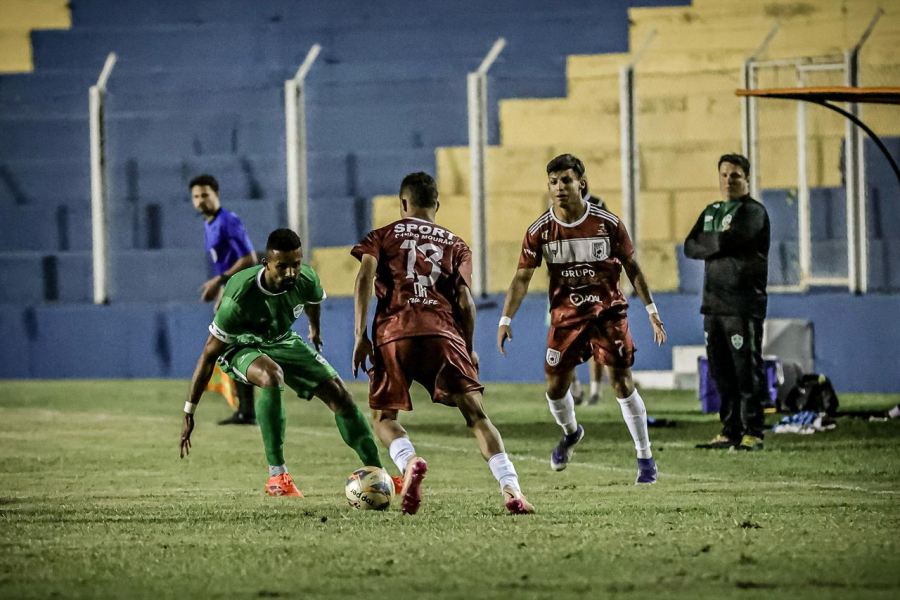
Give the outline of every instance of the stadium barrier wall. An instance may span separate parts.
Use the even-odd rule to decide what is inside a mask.
[[[83,305],[39,305],[27,307],[0,304],[0,379],[71,379],[190,378],[208,333],[206,329],[213,315],[210,304],[123,304],[105,306]],[[900,370],[896,369],[896,341],[900,336],[900,323],[894,317],[900,310],[900,296],[870,294],[862,296],[838,293],[780,294],[770,296],[769,316],[773,318],[803,318],[814,322],[816,370],[829,376],[839,392],[900,393]],[[541,294],[528,295],[514,321],[515,338],[503,359],[495,348],[495,335],[503,300],[500,294],[483,299],[478,315],[475,344],[481,358],[481,372],[484,382],[542,382],[546,331],[546,298]],[[641,307],[632,308],[630,324],[637,348],[635,371],[671,370],[672,346],[703,344],[699,294],[661,293],[655,297],[669,334],[669,342],[659,349],[652,342],[652,331]],[[345,379],[350,379],[352,298],[330,298],[323,304],[322,323],[325,356]],[[296,330],[305,336],[308,329],[304,318],[297,321]]]

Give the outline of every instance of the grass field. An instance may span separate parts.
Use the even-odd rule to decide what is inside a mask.
[[[836,430],[811,436],[769,436],[761,453],[726,453],[692,449],[717,433],[717,418],[701,414],[691,393],[644,391],[650,415],[677,420],[676,428],[650,430],[661,479],[655,487],[634,487],[635,461],[631,442],[614,399],[579,411],[587,435],[566,472],[551,472],[547,458],[559,435],[537,385],[491,385],[485,403],[515,462],[525,491],[539,511],[535,516],[506,515],[496,484],[457,413],[416,396],[418,410],[404,417],[414,443],[430,465],[420,514],[356,512],[343,499],[343,480],[358,465],[355,455],[341,443],[330,413],[320,402],[307,403],[288,393],[287,465],[307,498],[269,498],[262,493],[267,474],[258,428],[219,428],[214,422],[230,412],[219,396],[207,395],[199,410],[192,455],[179,461],[178,442],[186,381],[77,382],[4,382],[0,384],[0,598],[259,598],[606,598],[898,598],[900,589],[900,423],[842,419]],[[843,408],[886,408],[898,402],[898,396],[841,396]],[[364,399],[364,387],[351,384],[355,397]]]

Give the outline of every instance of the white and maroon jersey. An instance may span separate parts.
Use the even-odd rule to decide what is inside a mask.
[[[551,324],[556,327],[565,327],[598,317],[601,313],[614,307],[627,307],[627,302],[619,286],[619,281],[622,268],[621,259],[631,257],[635,251],[622,221],[612,213],[588,203],[584,217],[573,223],[564,223],[557,219],[551,208],[530,226],[524,238],[518,268],[536,268],[546,261],[549,273],[549,291]]]
[[[365,253],[374,256],[378,262],[375,283],[377,302],[374,320],[373,342],[377,346],[402,338],[417,336],[443,336],[465,343],[462,330],[454,315],[459,285],[470,287],[472,268],[471,253],[466,243],[454,233],[431,222],[416,218],[409,217],[372,231],[350,251],[360,261]]]

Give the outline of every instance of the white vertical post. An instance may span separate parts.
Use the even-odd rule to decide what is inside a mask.
[[[109,301],[109,271],[108,216],[109,181],[105,147],[106,143],[105,134],[104,99],[106,92],[106,85],[116,61],[116,53],[110,53],[107,58],[97,84],[89,89],[90,162],[91,174],[92,261],[93,273],[93,303],[104,304]]]
[[[620,99],[620,153],[623,217],[626,229],[629,233],[636,252],[639,247],[637,197],[639,184],[637,139],[635,113],[635,96],[634,65],[630,64],[620,67],[619,75]]]
[[[859,294],[867,292],[868,246],[866,203],[863,161],[864,161],[863,140],[859,130],[853,122],[846,118],[844,147],[845,165],[845,184],[847,219],[848,287],[851,292]],[[858,50],[845,51],[845,85],[852,87],[859,87],[859,71]],[[847,108],[848,112],[859,118],[859,103],[850,103]]]
[[[808,287],[811,274],[811,219],[810,196],[807,168],[807,105],[802,101],[797,103],[796,139],[797,143],[798,207],[799,267],[799,284],[804,289]],[[805,74],[801,68],[797,70],[797,87],[805,87]]]
[[[310,49],[294,78],[285,81],[285,105],[288,227],[299,235],[306,256],[311,256],[311,239],[309,231],[309,207],[305,97],[305,78],[321,49],[320,44],[315,44]]]
[[[752,197],[759,199],[759,166],[758,161],[759,151],[758,138],[757,103],[755,97],[745,96],[741,98],[742,152],[748,159],[751,165],[751,172],[749,178],[749,192]],[[741,84],[743,89],[751,90],[756,89],[756,73],[752,58],[744,62],[741,74]]]
[[[487,93],[487,73],[506,43],[504,38],[499,38],[488,53],[477,71],[467,75],[468,117],[469,149],[470,157],[470,202],[472,233],[469,243],[473,258],[473,291],[476,296],[486,295],[488,291],[488,263],[486,211],[486,157],[488,120]]]

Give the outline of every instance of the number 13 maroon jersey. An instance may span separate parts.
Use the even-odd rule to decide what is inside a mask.
[[[619,286],[619,281],[622,268],[620,259],[632,256],[634,252],[632,243],[623,223],[614,214],[589,203],[583,217],[572,224],[558,221],[551,208],[530,226],[524,238],[518,268],[534,269],[546,261],[549,273],[549,292],[551,323],[554,327],[565,327],[596,318],[604,311],[617,307],[627,307],[627,302]]]
[[[373,342],[377,346],[399,339],[416,336],[442,336],[464,342],[454,311],[459,283],[470,286],[472,269],[471,253],[466,243],[454,233],[426,220],[409,217],[372,231],[350,251],[358,261],[367,253],[378,260],[375,283],[377,301],[373,330]]]

